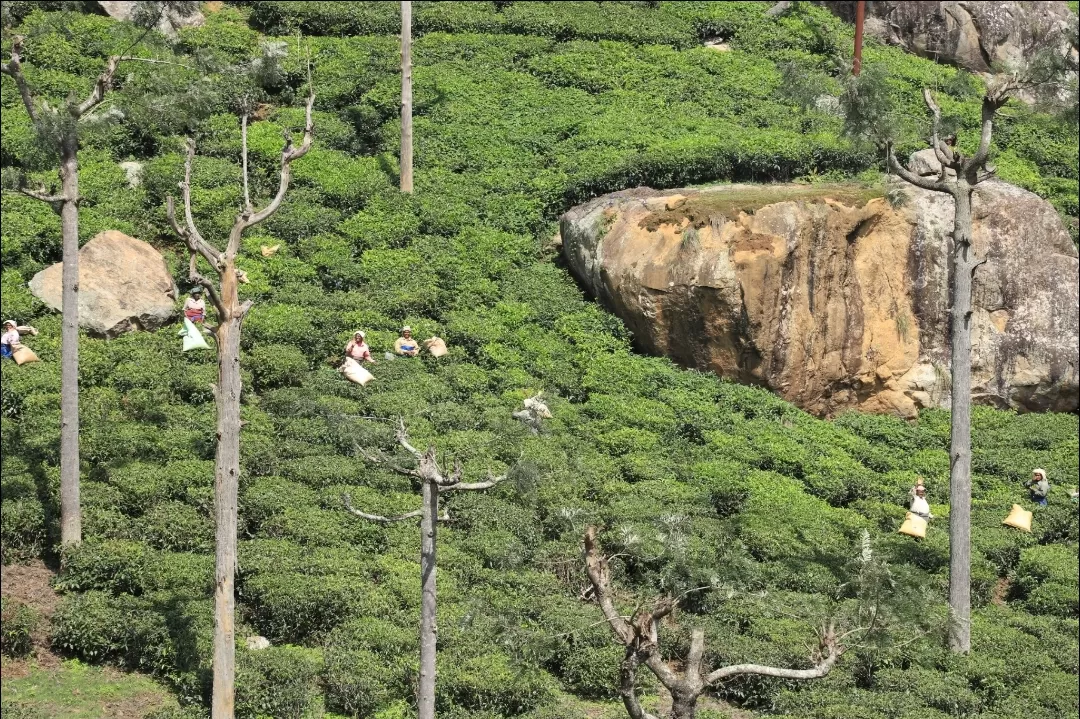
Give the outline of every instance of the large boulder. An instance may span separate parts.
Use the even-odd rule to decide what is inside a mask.
[[[79,324],[92,335],[111,338],[130,330],[154,330],[171,321],[175,315],[174,307],[177,291],[162,255],[149,244],[118,231],[106,231],[93,238],[79,250]],[[57,263],[36,274],[29,283],[31,292],[54,310],[62,310],[62,263]]]
[[[1007,65],[1019,61],[1032,28],[1038,23],[1049,22],[1063,29],[1069,24],[1070,11],[1066,2],[1042,0],[1026,2],[1004,1],[899,1],[875,0],[866,3],[866,32],[914,53],[981,73],[990,72],[993,65]],[[857,3],[853,0],[825,0],[820,3],[845,20],[853,22]]]
[[[198,9],[193,8],[189,11],[181,12],[177,8],[169,6],[164,8],[160,15],[156,15],[155,29],[170,38],[176,38],[180,29],[187,27],[195,27],[203,25],[206,19]],[[99,1],[95,3],[101,13],[118,20],[125,21],[133,21],[139,12],[158,12],[148,3],[141,3],[133,1]]]
[[[953,211],[951,197],[906,186],[907,201],[897,208],[859,186],[731,185],[659,192],[641,188],[608,195],[568,211],[561,219],[561,236],[568,263],[585,287],[627,323],[640,349],[735,380],[764,385],[810,412],[829,416],[850,408],[914,417],[920,407],[948,407],[950,392],[948,273]],[[973,398],[980,403],[1029,411],[1073,411],[1078,407],[1078,253],[1054,208],[1036,195],[1000,181],[981,183],[974,199],[974,250],[986,260],[974,277]]]

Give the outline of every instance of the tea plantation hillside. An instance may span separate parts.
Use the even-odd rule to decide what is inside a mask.
[[[560,212],[597,194],[644,184],[660,188],[716,181],[858,180],[878,187],[881,158],[841,137],[841,120],[828,112],[805,112],[779,92],[783,67],[828,68],[833,54],[850,52],[851,28],[805,3],[782,19],[765,17],[769,3],[414,2],[416,193],[397,192],[399,69],[396,2],[205,2],[206,24],[180,31],[177,61],[219,68],[189,88],[173,66],[132,64],[117,99],[131,104],[122,121],[93,125],[81,149],[81,240],[114,228],[159,247],[185,290],[187,256],[165,220],[165,201],[183,175],[184,137],[195,137],[194,212],[205,236],[223,237],[242,203],[239,124],[224,69],[274,49],[288,52],[249,133],[256,196],[274,192],[282,131],[303,126],[304,48],[310,46],[316,90],[316,146],[295,167],[295,183],[280,212],[246,238],[240,265],[251,279],[240,292],[255,303],[243,330],[244,394],[238,592],[239,636],[263,635],[272,648],[239,652],[238,717],[410,717],[418,664],[419,532],[415,526],[365,523],[342,510],[341,494],[368,511],[394,515],[420,506],[410,479],[367,462],[360,449],[394,452],[392,418],[402,416],[413,442],[462,461],[468,478],[508,472],[509,481],[490,491],[448,496],[449,521],[439,534],[439,716],[448,719],[626,717],[615,690],[621,652],[594,603],[585,601],[580,542],[585,524],[598,523],[624,605],[697,588],[661,635],[672,660],[685,655],[689,627],[705,629],[709,663],[761,662],[806,668],[820,620],[852,597],[851,572],[867,532],[874,555],[887,560],[913,622],[895,624],[884,644],[848,651],[828,678],[806,684],[762,679],[725,681],[701,718],[775,716],[821,719],[1054,719],[1078,716],[1078,521],[1068,491],[1080,481],[1077,415],[1021,415],[978,407],[974,414],[973,653],[948,655],[941,639],[948,565],[948,414],[926,410],[916,423],[855,413],[820,421],[771,395],[636,354],[623,324],[582,294],[562,265],[552,239]],[[209,697],[213,572],[214,357],[210,351],[182,353],[175,327],[80,343],[84,544],[65,558],[51,640],[58,653],[153,673],[198,717]],[[3,193],[1,314],[38,327],[36,364],[2,363],[2,561],[43,558],[58,565],[59,320],[28,292],[27,280],[60,257],[60,223],[45,204]],[[107,56],[138,42],[137,52],[167,54],[163,39],[101,16],[61,11],[61,3],[14,3],[10,14],[26,41],[27,77],[57,99],[86,92]],[[1047,198],[1077,227],[1078,128],[1016,103],[995,131],[997,174]],[[864,61],[889,65],[891,90],[921,129],[923,85],[939,89],[944,112],[976,128],[980,86],[947,67],[869,43]],[[3,77],[1,159],[5,174],[56,177],[33,135],[14,83]],[[1055,487],[1028,535],[1000,525],[1013,503],[1031,507],[1021,483],[1035,466],[1045,468]],[[348,383],[334,370],[354,329],[363,329],[379,361],[367,388]],[[896,533],[915,477],[926,477],[936,521],[921,543]],[[384,361],[401,325],[447,339],[449,356]],[[540,389],[554,415],[536,436],[510,415]],[[141,182],[132,189],[120,162],[141,162]],[[660,699],[648,681],[641,689],[651,707]],[[729,51],[702,46],[723,37]]]

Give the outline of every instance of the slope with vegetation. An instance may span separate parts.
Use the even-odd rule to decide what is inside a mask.
[[[851,650],[828,678],[812,684],[737,679],[718,686],[719,698],[764,715],[858,718],[974,716],[1047,719],[1077,715],[1077,516],[1064,491],[1079,476],[1076,415],[1021,415],[980,408],[974,417],[974,651],[968,658],[948,655],[933,628],[943,614],[949,546],[941,519],[920,544],[894,534],[915,476],[926,476],[936,514],[947,515],[948,417],[929,410],[914,424],[854,413],[825,423],[766,393],[634,354],[623,325],[581,295],[549,244],[556,217],[572,204],[612,189],[705,182],[877,178],[882,159],[840,137],[840,120],[826,111],[804,111],[777,93],[785,67],[824,68],[851,42],[849,28],[812,7],[772,20],[761,3],[453,3],[414,3],[415,195],[397,193],[398,22],[395,3],[254,2],[208,10],[206,25],[180,32],[181,60],[228,68],[281,41],[289,55],[249,134],[257,197],[273,191],[282,131],[303,124],[304,45],[311,45],[316,87],[316,146],[295,165],[294,188],[279,213],[244,241],[242,297],[257,300],[245,323],[238,605],[243,628],[274,643],[268,651],[241,651],[237,715],[408,717],[417,668],[418,538],[415,527],[363,523],[343,510],[340,497],[384,516],[414,509],[419,501],[408,479],[366,462],[359,448],[393,450],[392,426],[376,418],[403,416],[415,445],[433,443],[474,478],[506,470],[512,480],[489,492],[449,497],[450,522],[440,534],[439,711],[445,718],[623,716],[615,697],[620,651],[595,606],[578,599],[585,585],[579,546],[584,523],[602,523],[623,603],[698,588],[664,631],[663,650],[684,657],[687,627],[705,629],[710,663],[760,662],[807,667],[817,622],[850,601],[849,568],[864,530],[928,629],[897,626],[886,644]],[[181,353],[173,330],[81,342],[84,545],[65,558],[52,642],[62,653],[151,672],[197,706],[208,696],[213,578],[214,363],[209,354]],[[82,239],[117,228],[162,248],[183,283],[186,256],[165,220],[164,203],[183,173],[183,137],[196,137],[193,210],[206,234],[226,233],[241,203],[239,125],[221,72],[162,101],[132,105],[123,121],[97,127],[82,148]],[[33,273],[59,258],[59,223],[46,205],[4,193],[2,315],[37,325],[39,365],[2,364],[3,561],[53,554],[56,546],[60,323],[24,287]],[[27,37],[27,75],[58,98],[86,88],[107,57],[137,35],[107,18],[11,3],[17,29]],[[1069,218],[1077,215],[1077,128],[1013,104],[995,134],[998,175],[1047,197]],[[922,86],[940,88],[944,113],[977,128],[979,91],[953,69],[870,44],[864,62],[888,64],[892,92],[913,118],[923,118]],[[448,340],[450,356],[379,363],[369,387],[350,386],[333,369],[352,330],[363,327],[377,352],[387,349],[403,323]],[[2,84],[3,172],[50,178],[11,81]],[[1043,466],[1057,486],[1028,536],[1000,525],[1032,467]],[[524,397],[544,388],[554,417],[536,437],[510,417]],[[134,97],[174,77],[169,67],[134,67],[122,91]],[[119,161],[142,162],[142,183],[131,189]],[[728,39],[728,53],[700,45],[715,36]],[[263,244],[282,244],[271,258],[258,254]]]

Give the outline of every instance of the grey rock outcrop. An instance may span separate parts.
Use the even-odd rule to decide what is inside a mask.
[[[989,72],[994,65],[1007,65],[1020,59],[1023,47],[1034,21],[1049,21],[1063,27],[1069,22],[1070,12],[1066,2],[1042,0],[1028,2],[964,0],[940,1],[902,1],[874,0],[866,3],[866,29],[867,33],[919,55],[942,61],[980,73]],[[854,22],[856,2],[849,0],[827,1],[819,2],[844,20]]]
[[[856,186],[729,185],[659,192],[643,188],[605,196],[566,212],[561,221],[564,254],[583,285],[628,324],[640,349],[738,381],[761,384],[816,415],[833,415],[849,408],[913,417],[921,407],[949,406],[949,360],[948,271],[953,212],[951,198],[905,185],[908,201],[898,208]],[[1079,291],[1077,250],[1052,205],[1026,191],[997,180],[981,183],[974,199],[974,250],[988,261],[977,270],[974,286],[973,397],[979,403],[1028,411],[1071,411],[1078,408]]]
[[[182,15],[173,8],[169,8],[163,11],[154,28],[168,37],[176,38],[179,30],[186,27],[196,27],[202,25],[205,21],[205,17],[198,10],[186,15]],[[138,2],[121,0],[113,1],[106,1],[98,0],[96,4],[104,14],[121,21],[132,21],[135,16]]]
[[[175,315],[174,305],[177,291],[162,255],[149,244],[116,231],[106,231],[93,238],[79,250],[79,325],[91,334],[99,337],[112,338],[131,330],[154,330],[172,321]],[[36,274],[29,283],[30,292],[56,311],[62,310],[62,263],[57,263]]]

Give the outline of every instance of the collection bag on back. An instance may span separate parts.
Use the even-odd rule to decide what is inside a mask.
[[[183,344],[182,350],[186,352],[193,349],[209,349],[209,345],[207,344],[200,331],[192,321],[186,318],[184,319]]]
[[[911,512],[908,512],[902,525],[899,530],[899,533],[918,538],[925,538],[927,527],[927,521]]]

